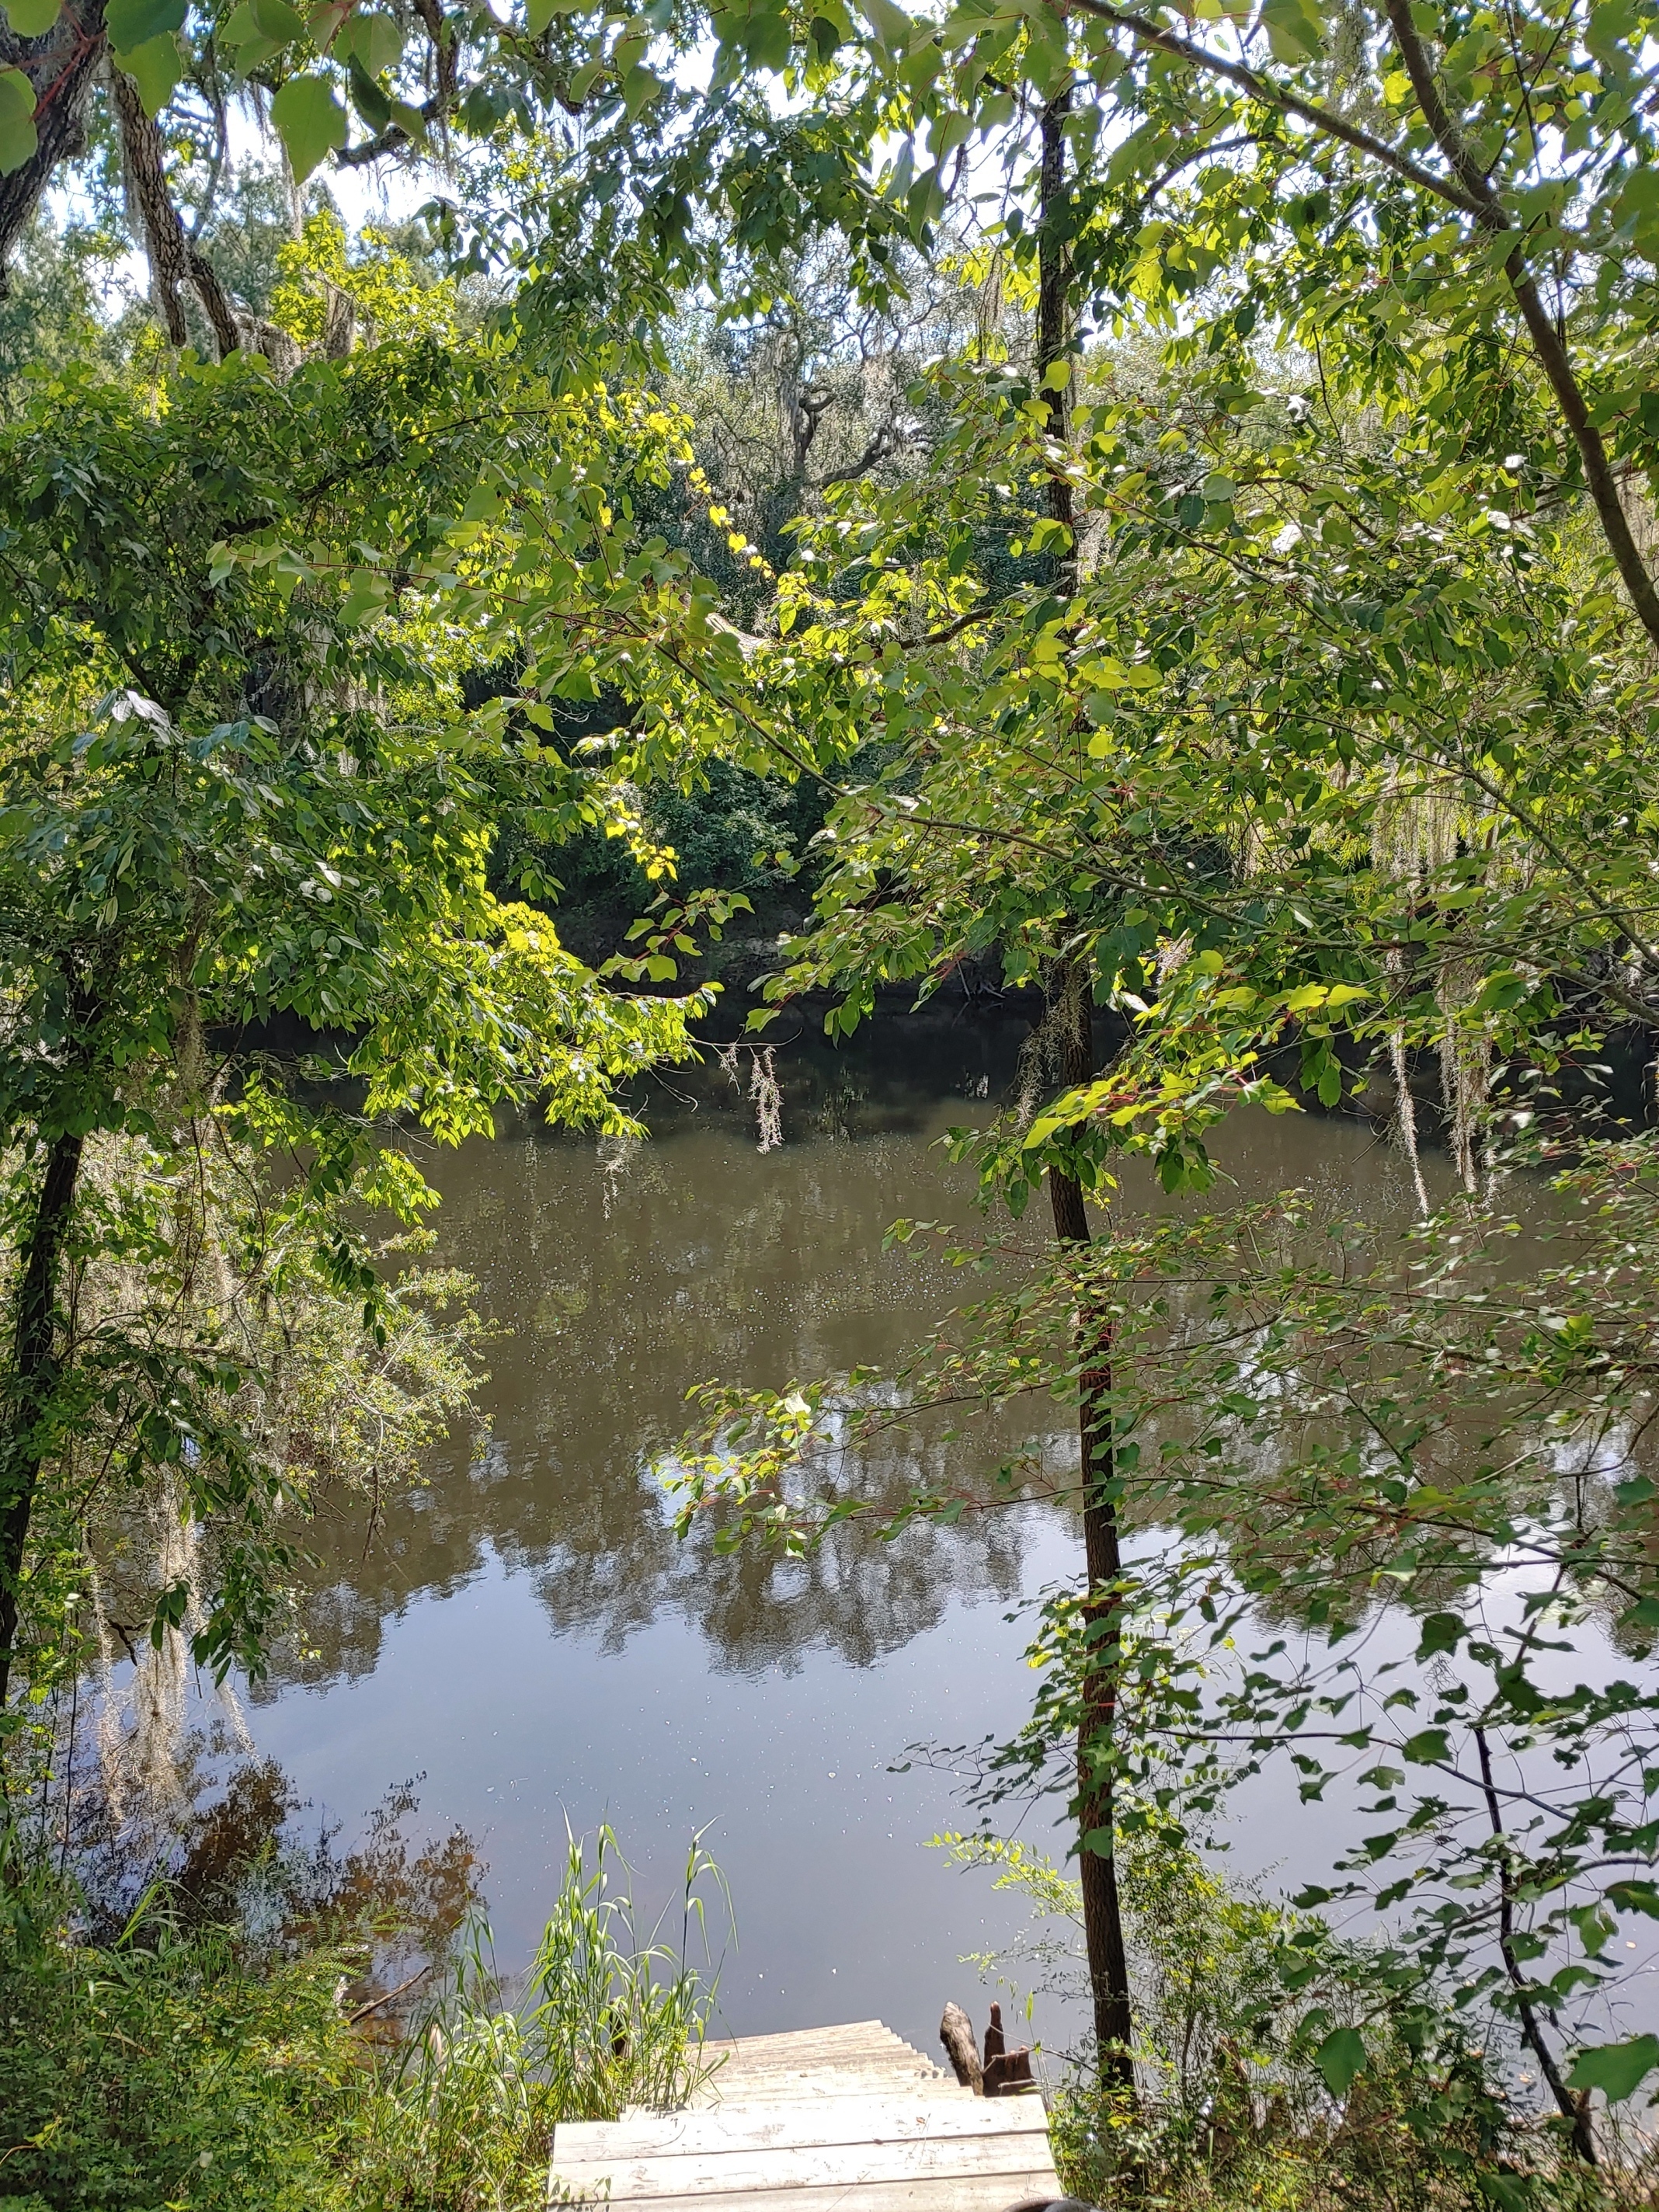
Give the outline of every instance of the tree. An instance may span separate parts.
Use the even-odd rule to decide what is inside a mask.
[[[1220,1329],[1216,1364],[1188,1397],[1154,1355],[1132,1349],[1097,1269],[1149,1265],[1133,1243],[1090,1256],[1083,1194],[1109,1194],[1121,1150],[1150,1151],[1172,1192],[1208,1182],[1204,1127],[1247,1098],[1285,1111],[1298,1087],[1334,1106],[1373,1054],[1395,1073],[1402,1137],[1414,1144],[1412,1050],[1439,1049],[1449,1136],[1470,1193],[1492,1164],[1504,1121],[1529,1122],[1550,1075],[1628,1017],[1652,1018],[1648,830],[1654,763],[1650,680],[1577,517],[1448,520],[1435,456],[1403,426],[1382,450],[1364,423],[1320,419],[1296,386],[1255,393],[1241,420],[1205,374],[1148,396],[1103,357],[1085,374],[1075,445],[1056,439],[1045,391],[951,364],[939,374],[957,410],[956,439],[932,454],[926,498],[862,487],[840,500],[781,587],[781,640],[752,655],[757,692],[780,729],[825,732],[821,775],[878,726],[890,750],[879,776],[840,786],[827,829],[838,856],[773,1000],[829,985],[842,994],[831,1029],[854,1026],[884,981],[909,976],[925,994],[966,955],[997,945],[1008,978],[1042,981],[1050,1008],[1024,1109],[976,1142],[985,1192],[1020,1209],[1046,1176],[1066,1258],[1044,1294],[1028,1284],[987,1332],[982,1386],[992,1395],[1035,1385],[1075,1395],[1084,1414],[1081,1497],[1119,1516],[1163,1517],[1130,1400],[1162,1448],[1176,1405],[1200,1419],[1264,1354]],[[1049,1655],[1063,1683],[1035,1735],[1045,1757],[1080,1727],[1086,1754],[1073,1805],[1087,1828],[1092,1751],[1103,1799],[1151,1786],[1130,1746],[1163,1741],[1141,1700],[1169,1646],[1130,1624],[1186,1617],[1168,1579],[1092,1553],[1085,1596],[1066,1613]],[[809,1543],[850,1501],[813,1491],[817,1400],[809,1389],[752,1401],[714,1393],[684,1516],[732,1503],[736,1524]],[[1227,1549],[1231,1577],[1262,1508],[1249,1483],[1281,1463],[1267,1449],[1227,1485],[1202,1466],[1177,1525]],[[985,593],[976,543],[999,510],[1007,535],[1053,550],[1048,578],[1000,597]],[[1285,1559],[1328,1580],[1333,1568],[1311,1522],[1270,1517],[1273,1563],[1250,1595],[1282,1592]],[[1091,996],[1124,1018],[1127,1040],[1103,1076],[1085,1057]],[[1228,1711],[1240,1735],[1301,1695],[1261,1676]],[[1535,2043],[1541,1990],[1505,1952],[1513,2015]],[[1280,1383],[1293,1420],[1318,1400],[1304,1340]],[[1536,1742],[1503,1684],[1479,1728]],[[1363,1548],[1376,1527],[1322,1490],[1315,1508]],[[1595,1436],[1605,1416],[1594,1397],[1558,1409],[1564,1432]],[[1541,2057],[1583,2154],[1594,2149],[1554,2055]],[[921,1389],[949,1406],[976,1387],[948,1364]],[[1435,1970],[1467,1962],[1462,1922],[1440,1925]],[[1645,1850],[1639,1790],[1607,1847]],[[1381,1434],[1402,1410],[1367,1398],[1354,1419]],[[1507,1518],[1474,1568],[1493,1571],[1517,1524]],[[915,1500],[912,1510],[962,1512],[955,1495]],[[1504,1875],[1494,1909],[1510,1913],[1520,1875]],[[1176,1735],[1186,1680],[1171,1687],[1167,1729]],[[1032,1310],[1056,1333],[1030,1349]],[[1588,1729],[1621,1728],[1609,1705]],[[1594,727],[1598,775],[1583,773]]]
[[[287,1554],[278,1524],[288,1474],[253,1449],[235,1401],[258,1377],[258,1351],[234,1341],[220,1301],[206,1328],[160,1336],[118,1311],[78,1334],[64,1304],[67,1282],[135,1249],[133,1225],[94,1196],[94,1163],[148,1146],[163,1170],[214,1150],[214,1131],[293,1159],[299,1174],[242,1232],[264,1243],[249,1269],[275,1280],[307,1267],[332,1294],[360,1301],[371,1332],[392,1317],[356,1214],[366,1203],[411,1219],[431,1194],[374,1121],[406,1113],[445,1142],[489,1130],[497,1103],[539,1100],[561,1121],[631,1129],[615,1087],[662,1056],[684,1056],[702,999],[617,994],[563,950],[545,914],[492,896],[485,875],[496,823],[515,815],[546,835],[602,819],[636,836],[624,799],[492,701],[469,716],[459,694],[471,641],[465,576],[495,504],[491,457],[514,451],[537,494],[518,493],[571,620],[604,622],[607,558],[623,541],[585,481],[596,466],[617,487],[665,471],[675,451],[670,419],[631,406],[560,401],[499,350],[419,338],[275,379],[253,356],[171,376],[159,404],[84,374],[50,382],[5,432],[0,583],[12,648],[0,703],[0,944],[6,1030],[0,1138],[9,1156],[6,1222],[15,1257],[0,1449],[0,1686],[16,1655],[36,1507],[78,1430],[91,1422],[132,1484],[166,1475],[182,1489],[185,1514],[235,1531],[195,1643],[201,1661],[257,1667]],[[261,1049],[262,1031],[282,1019],[339,1037],[362,1103],[356,1113]],[[362,563],[370,546],[392,572],[387,584]]]

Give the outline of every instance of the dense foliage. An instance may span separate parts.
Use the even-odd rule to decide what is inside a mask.
[[[960,1145],[994,1224],[961,1255],[1004,1283],[890,1376],[713,1390],[677,1478],[682,1519],[803,1549],[868,1503],[837,1480],[845,1431],[1057,1396],[1074,1411],[1084,1569],[1036,1624],[1032,1725],[987,1758],[980,1802],[1056,1792],[1075,1827],[1087,1995],[1078,2173],[1151,2189],[1297,2080],[1355,2155],[1403,2127],[1451,2200],[1571,2192],[1610,2151],[1604,2117],[1659,2068],[1659,2036],[1613,2036],[1601,2001],[1631,1924],[1656,1917],[1651,1335],[1659,1249],[1646,1099],[1614,1130],[1607,1068],[1649,1060],[1659,1000],[1654,492],[1652,10],[1644,3],[1132,8],[1102,0],[957,6],[461,9],[10,0],[0,40],[0,249],[21,271],[0,324],[0,1023],[9,1339],[0,1415],[0,1707],[18,1785],[54,1771],[56,1698],[117,1631],[252,1672],[287,1623],[305,1512],[331,1482],[375,1497],[471,1400],[478,1340],[463,1285],[374,1240],[371,1209],[416,1223],[431,1198],[386,1126],[401,1115],[453,1142],[514,1101],[611,1132],[632,1127],[620,1085],[693,1048],[708,933],[757,902],[771,1014],[822,994],[832,1036],[973,964],[1026,994],[1034,1024],[1019,1098]],[[1132,1954],[1137,1850],[1203,1884],[1188,1845],[1236,1781],[1269,1768],[1380,1823],[1319,1895],[1234,1929],[1283,2033],[1170,2050],[1165,1967]],[[1417,1177],[1417,1223],[1320,1222],[1294,1193],[1257,1215],[1216,1214],[1208,1132],[1240,1109],[1350,1111],[1387,1115]],[[354,234],[329,194],[377,167],[434,193],[416,222]],[[206,1973],[240,2046],[313,1983],[253,1978]],[[143,1996],[163,2041],[201,1962],[157,1945]],[[1170,1210],[1148,1224],[1109,1215],[1127,1154],[1152,1161]],[[1339,1962],[1317,1910],[1340,1894],[1377,1914],[1376,1943]],[[88,273],[142,247],[150,300],[109,313]],[[1544,2084],[1552,2133],[1512,2124],[1522,2066]],[[905,1503],[949,1524],[978,1505],[947,1489]],[[560,903],[586,908],[591,964],[559,938]],[[140,1513],[162,1531],[140,1572],[125,1534]]]

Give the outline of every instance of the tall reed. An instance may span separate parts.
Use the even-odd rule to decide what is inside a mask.
[[[705,1891],[713,1887],[731,1926],[730,1894],[698,1836],[690,1845],[680,1898],[642,1932],[633,1899],[631,1878],[612,1829],[602,1825],[592,1842],[570,1835],[562,1889],[515,1999],[497,1972],[488,1926],[476,1925],[444,1992],[398,2053],[383,2059],[366,2089],[369,2104],[359,2187],[369,2200],[471,2212],[517,2212],[544,2202],[553,2130],[560,2122],[614,2118],[629,2104],[669,2108],[684,2103],[711,2070],[703,2050],[720,1979],[705,1910]]]

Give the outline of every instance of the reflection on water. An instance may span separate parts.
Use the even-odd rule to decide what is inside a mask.
[[[647,1097],[648,1144],[595,1146],[529,1127],[422,1164],[444,1193],[440,1255],[479,1277],[488,1314],[510,1333],[491,1349],[488,1449],[474,1459],[464,1438],[431,1460],[429,1486],[397,1503],[366,1549],[358,1522],[320,1531],[326,1561],[306,1656],[288,1662],[261,1693],[253,1730],[308,1792],[349,1819],[402,1776],[423,1770],[425,1814],[480,1835],[503,1956],[526,1948],[562,1856],[563,1825],[611,1818],[640,1860],[642,1887],[669,1895],[690,1829],[716,1820],[709,1842],[733,1879],[743,1946],[723,1984],[729,2021],[744,2031],[878,2014],[928,2045],[945,1996],[975,1994],[957,1955],[1000,1940],[1016,1917],[921,1848],[956,1815],[948,1776],[887,1771],[914,1741],[967,1741],[1018,1725],[1030,1691],[1012,1601],[1075,1568],[1075,1537],[1064,1513],[1030,1505],[878,1542],[848,1529],[807,1562],[676,1542],[649,1462],[684,1425],[687,1388],[713,1376],[761,1384],[893,1359],[964,1292],[963,1279],[918,1244],[883,1254],[881,1231],[896,1217],[969,1220],[972,1182],[937,1146],[946,1127],[992,1112],[1012,1083],[1024,1022],[943,1018],[879,1024],[855,1053],[802,1040],[777,1058],[785,1088],[782,1149],[759,1153],[748,1107],[713,1066]],[[1290,1116],[1233,1133],[1241,1195],[1322,1183],[1334,1207],[1393,1212],[1410,1200],[1403,1166],[1361,1125]],[[872,1497],[896,1499],[928,1467],[901,1437],[863,1471]]]

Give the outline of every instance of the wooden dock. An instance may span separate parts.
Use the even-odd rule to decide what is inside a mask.
[[[1036,2094],[979,2099],[881,2024],[872,2021],[706,2045],[705,2057],[719,2065],[684,2111],[663,2113],[633,2107],[616,2122],[565,2124],[554,2131],[551,2202],[650,2206],[658,2212],[1005,2212],[1019,2203],[1060,2197],[1048,2143],[1044,2105]]]

